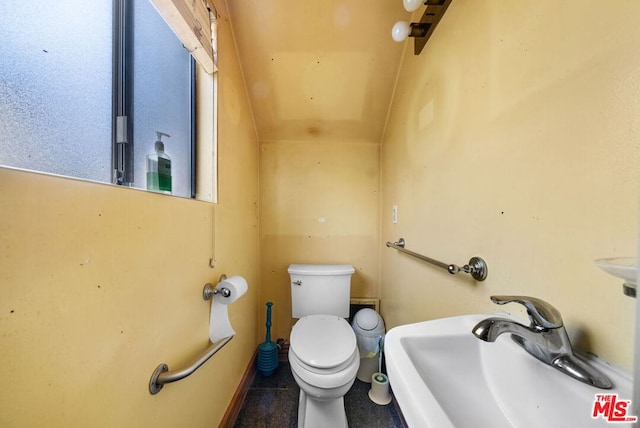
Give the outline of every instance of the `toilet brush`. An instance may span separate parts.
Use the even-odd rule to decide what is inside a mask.
[[[382,373],[383,336],[380,336],[378,343],[378,372],[372,375],[372,386],[368,393],[371,400],[375,403],[381,405],[388,405],[391,401],[391,396],[389,390],[389,381],[387,376]]]
[[[279,362],[278,357],[278,351],[277,344],[271,341],[271,314],[273,303],[268,301],[266,304],[267,308],[266,321],[266,335],[265,342],[259,345],[257,368],[260,373],[265,376],[270,376],[278,366]]]

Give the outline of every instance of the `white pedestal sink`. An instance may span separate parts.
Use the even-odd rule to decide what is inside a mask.
[[[511,339],[509,334],[502,335],[492,344],[478,339],[471,332],[475,324],[490,315],[467,315],[423,322],[395,327],[386,334],[384,349],[390,385],[410,428],[490,428],[512,427],[522,428],[623,427],[632,425],[618,422],[614,424],[606,418],[604,404],[600,404],[594,418],[594,404],[597,395],[611,397],[614,393],[618,402],[631,400],[632,396],[632,381],[629,375],[595,358],[584,357],[614,383],[614,389],[602,390],[580,382],[541,362],[527,353]]]

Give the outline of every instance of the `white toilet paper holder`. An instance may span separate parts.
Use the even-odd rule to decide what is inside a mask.
[[[203,289],[203,296],[204,300],[209,300],[216,294],[220,294],[224,297],[229,297],[231,294],[231,292],[228,288],[224,287],[219,288],[215,287],[210,283],[206,283]],[[227,279],[227,276],[224,274],[222,274],[219,279],[219,283],[220,283]]]

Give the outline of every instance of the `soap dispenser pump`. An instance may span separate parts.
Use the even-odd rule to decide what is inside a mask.
[[[168,194],[171,194],[172,188],[171,165],[171,159],[164,151],[164,142],[162,141],[162,137],[171,137],[167,134],[156,130],[157,139],[154,145],[155,152],[148,155],[147,158],[147,172],[146,176],[147,182],[147,190]]]

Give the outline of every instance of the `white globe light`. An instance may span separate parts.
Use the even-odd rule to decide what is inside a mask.
[[[403,0],[403,4],[405,9],[409,12],[412,12],[416,10],[423,4],[423,0]]]
[[[410,26],[408,22],[404,21],[398,21],[393,27],[391,32],[393,40],[397,42],[401,42],[405,40],[409,36],[410,32]]]

